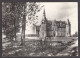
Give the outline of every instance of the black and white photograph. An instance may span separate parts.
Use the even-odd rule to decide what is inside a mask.
[[[24,57],[31,56],[35,57],[39,56],[37,57],[50,56],[48,57],[57,56],[78,56],[78,2],[2,2],[2,57]]]

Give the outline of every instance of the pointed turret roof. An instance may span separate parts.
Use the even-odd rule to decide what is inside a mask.
[[[70,22],[68,18],[67,21],[70,26]]]
[[[45,12],[45,8],[44,7],[43,13],[42,22],[46,22],[47,21]]]
[[[43,15],[46,20],[46,18],[45,9],[44,7]]]

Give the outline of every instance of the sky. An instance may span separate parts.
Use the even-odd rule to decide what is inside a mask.
[[[45,10],[46,16],[48,20],[54,20],[54,19],[58,20],[67,21],[67,19],[69,19],[71,23],[71,34],[73,34],[77,31],[78,33],[78,3],[76,2],[42,2],[39,4],[44,5],[43,9],[38,13],[36,14],[38,17],[39,24],[41,22],[43,15],[43,11],[45,7]],[[34,26],[33,28],[33,26],[29,26],[25,28],[29,30],[26,31],[26,33],[35,33],[35,31],[33,31]]]

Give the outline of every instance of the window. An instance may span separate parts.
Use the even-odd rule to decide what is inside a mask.
[[[60,26],[61,28],[61,24],[60,22]]]
[[[44,37],[44,32],[42,34]]]
[[[53,25],[53,29],[54,31],[54,27]]]

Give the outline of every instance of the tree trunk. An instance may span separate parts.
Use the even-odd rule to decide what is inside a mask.
[[[14,32],[15,42],[16,40],[16,20],[14,20]]]
[[[21,39],[21,45],[25,45],[25,23],[26,19],[25,10],[25,3],[24,5],[24,9],[23,13],[24,11],[22,22],[22,28]]]

